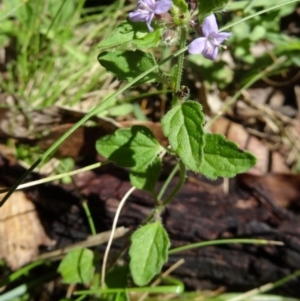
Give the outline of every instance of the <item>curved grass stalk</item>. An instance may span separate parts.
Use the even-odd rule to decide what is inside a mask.
[[[117,225],[118,220],[120,215],[120,213],[126,201],[131,194],[136,188],[133,185],[124,196],[122,200],[121,200],[116,212],[113,222],[113,224],[110,237],[105,251],[103,261],[101,273],[101,288],[104,289],[105,287],[105,280],[106,266],[109,253],[110,249],[113,239]]]
[[[272,283],[269,283],[254,289],[247,292],[234,297],[226,300],[227,301],[240,301],[245,300],[247,299],[266,292],[281,286],[288,282],[289,282],[300,276],[300,270],[299,270],[279,280]]]
[[[109,163],[111,161],[106,161],[104,162],[100,162],[72,171],[64,173],[57,175],[51,176],[38,180],[19,185],[15,190],[20,190],[26,188],[35,186],[43,184],[57,180],[61,179],[64,177],[68,176],[72,176],[91,170],[98,168],[105,165]],[[3,193],[7,192],[12,188],[7,188],[9,189],[2,189],[0,190],[0,194]]]
[[[300,0],[292,0],[276,5],[272,6],[274,7],[267,8],[255,13],[241,19],[237,21],[224,26],[221,29],[220,27],[220,31],[224,31],[240,23],[250,19],[257,16],[268,12],[279,8],[286,5],[293,3],[300,2]]]

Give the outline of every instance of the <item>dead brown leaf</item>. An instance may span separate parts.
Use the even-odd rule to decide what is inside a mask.
[[[24,192],[18,191],[13,193],[9,200],[0,210],[0,258],[5,260],[8,265],[13,271],[28,263],[30,262],[39,254],[39,245],[52,246],[56,243],[48,237],[39,219],[34,205],[26,196]]]
[[[300,208],[300,175],[282,174],[273,174],[267,174],[263,176],[256,176],[248,174],[243,174],[238,177],[240,183],[252,189],[257,192],[262,196],[267,199],[272,200],[272,202],[278,206],[283,207],[287,207]]]

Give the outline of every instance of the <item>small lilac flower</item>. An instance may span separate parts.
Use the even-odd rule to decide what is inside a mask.
[[[148,28],[152,33],[153,29],[151,26],[152,19],[153,19],[155,15],[158,15],[166,13],[172,6],[172,1],[170,0],[163,0],[159,1],[153,0],[139,0],[138,3],[137,9],[129,14],[129,19],[134,22],[146,22]]]
[[[218,32],[218,27],[214,13],[204,19],[202,26],[203,37],[198,38],[192,41],[188,47],[189,53],[194,54],[198,54],[202,53],[204,57],[211,60],[215,60],[217,56],[218,52],[218,47],[227,48],[221,45],[222,42],[227,39],[231,36],[231,32]]]

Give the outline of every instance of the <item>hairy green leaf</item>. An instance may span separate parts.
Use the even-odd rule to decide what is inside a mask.
[[[155,186],[161,171],[161,165],[162,165],[160,157],[156,157],[154,161],[151,164],[147,165],[137,168],[131,170],[130,173],[130,180],[132,185],[139,189],[149,191],[150,193],[154,193]]]
[[[117,51],[109,51],[98,54],[98,60],[101,65],[109,72],[116,76],[120,80],[132,81],[136,77],[142,73],[153,67],[156,63],[155,59],[152,53],[146,53],[142,51],[138,50],[134,51],[124,50],[126,51],[121,50]],[[160,81],[160,75],[158,69],[155,70],[144,77],[133,85],[139,85],[143,83],[156,81]]]
[[[149,30],[144,22],[131,22],[130,20],[126,20],[119,25],[109,36],[100,41],[98,45],[101,51],[111,48],[119,47],[122,49],[130,49],[134,48],[139,49],[148,49],[152,47],[156,47],[161,43],[162,28],[149,33]]]
[[[157,156],[163,149],[162,147],[155,138],[153,134],[147,127],[141,126],[132,126],[131,128],[123,129],[118,129],[113,135],[109,135],[101,138],[96,142],[96,149],[101,155],[110,160],[115,162],[118,166],[125,167],[130,167],[137,170],[140,170],[146,166],[151,165]]]
[[[130,270],[135,284],[141,286],[145,285],[150,282],[153,277],[160,272],[163,265],[168,259],[168,250],[170,246],[170,242],[167,234],[164,228],[160,222],[155,222],[150,224],[143,226],[135,232],[133,234],[131,238],[132,243],[129,252],[130,258]]]
[[[233,142],[226,139],[223,135],[215,134],[206,134],[205,139],[206,143],[204,149],[204,159],[200,171],[201,173],[209,178],[214,179],[218,177],[232,177],[239,173],[245,172],[251,168],[256,164],[256,159],[254,155],[247,151],[240,150],[237,145]]]
[[[223,9],[229,1],[230,0],[198,0],[198,9],[200,14],[200,18],[202,19],[213,12],[219,11]]]
[[[94,273],[94,254],[91,250],[83,248],[77,248],[70,251],[64,258],[61,262],[57,270],[61,273],[64,283],[71,284],[78,283],[82,284],[86,284],[91,281]]]
[[[171,109],[162,119],[162,125],[164,133],[168,138],[173,151],[178,155],[186,166],[193,171],[198,172],[199,173],[203,158],[203,150],[205,142],[203,129],[204,117],[201,106],[200,104],[194,101],[188,101]]]
[[[134,34],[132,24],[127,21],[124,21],[107,37],[101,40],[98,46],[101,50],[108,49],[106,48],[111,48],[126,44],[133,40]]]

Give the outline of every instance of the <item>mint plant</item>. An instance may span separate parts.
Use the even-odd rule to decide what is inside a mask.
[[[75,248],[63,259],[58,269],[65,283],[73,285],[88,286],[91,290],[75,293],[98,295],[101,300],[128,300],[128,292],[165,293],[182,293],[184,288],[182,283],[168,277],[169,269],[156,280],[170,285],[145,287],[155,275],[159,274],[169,254],[216,244],[240,243],[270,245],[284,245],[280,242],[254,239],[229,239],[199,242],[168,250],[170,246],[168,235],[161,221],[161,213],[179,191],[185,181],[187,169],[213,179],[220,177],[232,177],[251,168],[255,163],[255,159],[250,153],[240,150],[236,144],[228,140],[224,136],[208,132],[209,127],[219,115],[214,117],[207,124],[200,104],[189,96],[189,88],[183,85],[181,80],[186,50],[190,54],[187,60],[197,74],[201,68],[206,83],[212,82],[222,88],[231,82],[239,67],[232,68],[218,57],[218,51],[229,44],[234,57],[247,65],[241,64],[243,75],[238,77],[241,88],[221,110],[228,108],[247,89],[254,83],[269,74],[283,73],[294,64],[299,67],[299,40],[280,31],[279,25],[282,17],[291,13],[299,0],[277,1],[232,1],[227,5],[228,0],[136,0],[137,6],[111,35],[115,22],[120,20],[125,0],[119,0],[92,16],[95,26],[86,26],[92,17],[82,7],[85,1],[46,1],[45,5],[37,5],[39,1],[25,1],[3,0],[4,9],[1,15],[3,45],[8,46],[8,37],[13,37],[13,46],[17,55],[15,59],[9,62],[2,84],[4,91],[22,98],[27,103],[43,107],[55,103],[59,98],[62,104],[73,105],[95,86],[99,87],[99,77],[105,74],[103,67],[91,74],[95,47],[87,47],[87,42],[99,35],[108,36],[100,41],[98,61],[106,70],[125,83],[116,91],[108,96],[49,147],[10,189],[1,189],[1,193],[9,191],[0,202],[0,210],[13,191],[59,179],[70,180],[73,175],[97,168],[113,161],[117,165],[129,169],[132,187],[123,197],[116,212],[113,226],[115,230],[120,212],[129,195],[136,189],[143,189],[153,196],[153,210],[131,237],[130,264],[111,268],[105,278],[106,264],[99,272],[99,254],[85,248]],[[96,149],[108,160],[62,174],[19,185],[36,167],[47,160],[61,143],[93,116],[110,111],[110,116],[118,116],[133,111],[133,105],[124,103],[116,107],[118,96],[133,86],[151,82],[163,84],[163,91],[172,91],[172,105],[161,120],[162,128],[169,141],[169,147],[162,146],[149,129],[141,126],[134,126],[129,129],[121,129],[97,142]],[[14,288],[13,282],[21,283],[31,270],[40,265],[48,266],[49,262],[38,260],[12,273],[1,282],[6,291],[1,294],[2,299],[19,298],[28,299],[30,293],[23,284]],[[162,167],[165,154],[173,157],[177,162],[159,192],[156,186]],[[262,39],[272,44],[272,58],[267,52],[258,57],[252,54],[251,46]],[[231,23],[219,30],[215,15],[224,9],[239,12],[231,14]],[[96,231],[87,203],[83,198],[82,202],[93,236]],[[174,175],[180,171],[178,185],[165,197],[166,190]],[[299,271],[275,283],[283,283],[299,276]],[[129,268],[134,282],[138,287],[134,287],[128,279]],[[105,242],[107,233],[100,233],[100,241]],[[273,287],[269,285],[256,290],[263,292]],[[43,282],[43,277],[32,283],[36,286]],[[120,229],[114,233],[123,236],[126,231]],[[80,85],[78,79],[85,79],[85,85]],[[102,262],[106,262],[109,246]],[[99,289],[100,276],[103,286]],[[166,64],[172,60],[173,66]],[[75,300],[83,300],[84,295]],[[108,246],[113,240],[112,234]]]
[[[245,172],[255,165],[256,159],[250,152],[240,150],[236,144],[227,140],[224,136],[206,132],[204,128],[205,120],[201,105],[195,100],[189,98],[188,87],[182,87],[181,79],[183,71],[185,51],[187,49],[190,54],[202,54],[206,59],[213,60],[217,59],[219,47],[227,48],[221,44],[231,36],[231,32],[219,32],[218,26],[214,12],[223,8],[229,2],[225,0],[208,1],[204,0],[193,1],[175,0],[139,0],[135,10],[117,28],[110,36],[100,42],[101,52],[98,57],[99,63],[120,80],[131,82],[142,73],[146,74],[131,85],[138,85],[143,83],[156,82],[164,84],[173,91],[172,106],[162,119],[161,124],[165,135],[169,141],[169,147],[162,146],[148,128],[143,126],[133,126],[128,129],[119,129],[114,134],[100,138],[96,144],[96,149],[101,155],[119,166],[129,168],[131,184],[138,189],[142,189],[151,193],[153,197],[154,210],[144,223],[131,237],[130,258],[130,271],[135,284],[141,286],[148,284],[153,277],[157,275],[168,258],[169,239],[160,219],[160,215],[163,210],[183,185],[187,169],[213,179],[220,177],[232,177],[239,173]],[[174,191],[164,199],[160,199],[164,191],[156,192],[155,185],[162,167],[162,158],[167,153],[176,158],[180,167],[180,180]],[[157,50],[172,45],[177,45],[179,52],[176,56],[178,61],[167,73],[152,66],[156,64]],[[194,31],[199,37],[195,39],[186,47],[188,34]],[[175,57],[171,55],[166,61]]]

